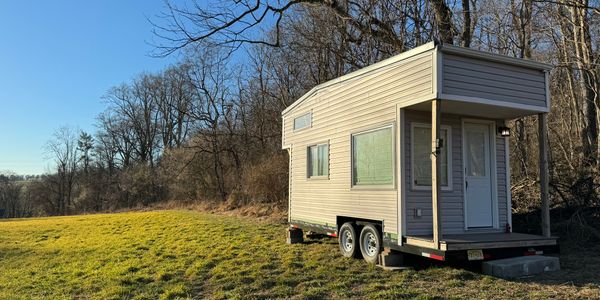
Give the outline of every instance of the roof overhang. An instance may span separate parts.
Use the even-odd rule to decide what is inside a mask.
[[[553,66],[549,64],[542,63],[527,59],[523,59],[487,52],[477,50],[469,48],[461,47],[445,44],[439,44],[438,47],[443,53],[454,54],[461,56],[465,56],[470,57],[477,58],[489,61],[493,61],[501,63],[506,64],[524,67],[534,69],[547,71],[553,68]]]
[[[547,112],[547,109],[540,107],[529,106],[525,107],[516,107],[512,103],[504,105],[500,102],[488,103],[484,101],[478,101],[475,99],[469,99],[462,97],[464,98],[441,99],[441,110],[442,114],[453,114],[457,115],[483,118],[508,120],[533,115],[540,113]],[[427,101],[404,107],[406,109],[411,109],[421,111],[431,111],[431,101]]]

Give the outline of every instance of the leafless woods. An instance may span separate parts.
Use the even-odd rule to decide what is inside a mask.
[[[50,143],[57,170],[32,184],[46,191],[46,197],[38,197],[45,213],[58,214],[136,206],[166,199],[190,200],[213,199],[235,203],[258,201],[284,204],[287,188],[287,156],[280,149],[281,111],[313,86],[435,39],[442,42],[551,63],[555,66],[551,74],[552,111],[550,115],[550,169],[553,206],[586,207],[599,206],[600,141],[598,137],[600,77],[600,3],[595,0],[464,0],[460,1],[330,0],[227,0],[211,1],[166,2],[164,15],[151,19],[157,38],[155,55],[162,56],[176,52],[185,54],[181,62],[157,74],[141,74],[129,82],[110,89],[104,98],[107,108],[97,119],[97,132],[65,140],[63,131]],[[536,153],[537,126],[534,119],[524,118],[514,121],[511,139],[514,209],[521,211],[536,209],[538,204],[535,194],[537,176]]]

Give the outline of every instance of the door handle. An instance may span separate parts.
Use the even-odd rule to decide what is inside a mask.
[[[468,181],[465,181],[466,185],[466,189],[468,189]]]

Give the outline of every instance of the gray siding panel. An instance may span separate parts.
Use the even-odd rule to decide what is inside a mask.
[[[463,181],[462,144],[462,122],[460,116],[442,114],[441,124],[451,126],[452,136],[452,190],[442,190],[441,194],[442,216],[442,230],[444,234],[457,234],[465,232],[464,215]],[[407,235],[432,235],[432,218],[431,191],[415,190],[411,187],[412,178],[411,169],[411,122],[431,124],[431,115],[427,112],[406,110],[405,115],[405,146],[406,176],[404,180],[406,188],[405,210],[406,214]],[[504,138],[496,137],[496,147],[497,191],[499,228],[503,229],[507,221],[506,176]],[[419,207],[422,212],[422,217],[416,217],[415,211]]]
[[[431,113],[407,110],[405,113],[405,140],[406,148],[405,153],[406,169],[406,175],[405,182],[406,190],[405,194],[407,230],[407,235],[423,235],[432,234],[432,216],[431,191],[415,190],[412,188],[411,157],[412,144],[411,129],[411,122],[431,124]],[[441,195],[442,217],[442,232],[445,234],[460,233],[464,233],[464,223],[462,175],[462,159],[461,150],[462,146],[461,129],[461,121],[459,117],[446,115],[443,114],[441,124],[451,126],[452,141],[452,150],[451,154],[452,166],[452,190],[448,191],[442,190]],[[422,212],[422,217],[416,217],[415,211],[419,207]]]
[[[542,107],[546,107],[546,99],[545,76],[543,71],[536,70],[477,59],[448,54],[444,54],[442,60],[443,64],[442,69],[443,79],[442,90],[443,94],[472,97]]]
[[[507,195],[506,178],[506,167],[505,144],[505,138],[496,136],[496,144],[497,182],[498,211],[499,215],[499,225],[500,229],[504,229],[508,221]],[[499,122],[496,126],[502,126],[504,122]]]

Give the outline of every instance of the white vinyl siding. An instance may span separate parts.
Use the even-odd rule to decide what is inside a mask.
[[[336,216],[357,217],[384,221],[385,233],[397,233],[398,189],[388,188],[379,189],[372,186],[352,186],[352,135],[392,124],[397,120],[397,103],[414,99],[433,97],[432,72],[432,52],[427,52],[362,75],[330,85],[313,93],[283,116],[284,136],[284,143],[292,152],[290,166],[290,219],[317,223],[336,224]],[[307,147],[328,138],[329,150],[329,173],[328,180],[306,180]],[[293,130],[293,119],[312,110],[312,121],[311,128],[298,131]]]
[[[431,160],[432,150],[431,125],[427,124],[413,123],[411,125],[412,134],[411,135],[413,140],[411,149],[412,157],[411,161],[412,165],[412,189],[431,189]],[[449,174],[452,172],[451,165],[447,162],[451,161],[451,151],[447,151],[452,147],[452,142],[449,136],[451,136],[451,127],[443,125],[441,127],[441,138],[444,142],[440,152],[441,182],[442,188],[448,189],[452,188]]]
[[[312,113],[307,113],[298,117],[294,118],[294,122],[293,127],[294,131],[310,127],[312,122]]]
[[[393,137],[393,128],[390,126],[359,134],[352,135],[352,155],[353,177],[353,185],[358,186],[366,185],[373,186],[393,186],[394,181],[394,160]]]
[[[329,173],[329,144],[320,144],[308,147],[308,151],[307,155],[308,159],[307,164],[308,168],[307,173],[307,178],[326,178]]]

